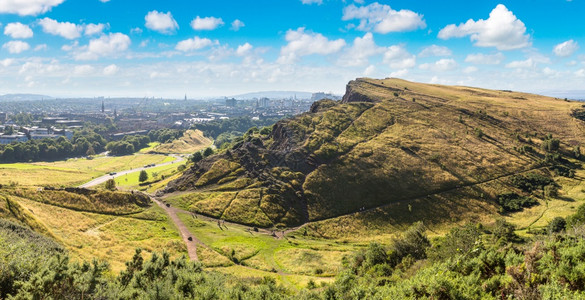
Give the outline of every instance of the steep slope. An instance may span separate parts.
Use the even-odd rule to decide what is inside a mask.
[[[428,198],[443,193],[457,194],[456,190],[471,187],[476,189],[467,196],[485,204],[486,209],[496,212],[499,206],[495,200],[504,191],[523,193],[509,181],[501,182],[514,174],[532,172],[546,176],[553,165],[564,165],[553,169],[574,167],[565,157],[573,156],[584,141],[583,107],[580,103],[529,94],[464,87],[421,84],[397,79],[376,80],[364,78],[349,82],[343,101],[324,100],[315,103],[309,112],[277,123],[269,135],[249,131],[244,140],[225,152],[208,158],[196,164],[180,178],[170,183],[165,192],[178,194],[184,206],[198,212],[242,223],[261,226],[292,225],[329,218],[385,205],[396,205],[404,201],[426,198],[441,202],[442,197]],[[466,203],[458,203],[458,211],[465,211]]]

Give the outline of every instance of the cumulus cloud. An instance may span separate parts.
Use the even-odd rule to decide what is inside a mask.
[[[442,39],[458,38],[470,36],[471,41],[475,42],[474,46],[485,47],[494,47],[500,50],[510,50],[528,47],[531,45],[530,39],[530,35],[526,33],[526,28],[523,22],[519,19],[503,5],[499,4],[491,12],[488,19],[475,21],[471,19],[466,22],[459,25],[451,24],[440,30],[438,37]]]
[[[8,58],[7,59],[1,60],[0,61],[0,65],[4,66],[2,67],[7,67],[12,65],[15,61],[14,59]]]
[[[9,41],[3,45],[3,48],[6,49],[9,53],[14,54],[18,54],[22,52],[26,51],[30,49],[30,45],[28,43],[21,41]]]
[[[416,56],[410,53],[406,50],[404,46],[400,45],[394,45],[387,48],[384,54],[383,58],[383,62],[387,64],[394,69],[406,69],[414,67],[416,64]]]
[[[527,58],[529,59],[518,61],[513,61],[507,64],[506,67],[509,68],[516,68],[520,69],[527,68],[531,68],[536,66],[536,61],[532,58]]]
[[[25,25],[19,22],[14,22],[16,23],[9,23],[5,26],[4,33],[5,35],[10,36],[14,39],[25,39],[33,37],[33,32],[31,28],[27,25]]]
[[[231,24],[231,30],[235,31],[239,31],[239,29],[245,26],[244,22],[238,19],[235,19]]]
[[[85,35],[89,35],[87,36],[99,34],[103,33],[104,29],[106,28],[106,24],[98,23],[100,24],[94,24],[92,23],[85,26]]]
[[[75,56],[75,59],[80,60],[94,60],[100,57],[113,55],[127,50],[131,43],[130,39],[127,35],[120,33],[110,33],[109,35],[105,35],[100,37],[96,39],[92,39],[87,46],[81,47],[78,52]]]
[[[2,0],[0,3],[0,13],[4,13],[17,14],[23,16],[30,15],[34,16],[40,14],[45,13],[51,10],[51,8],[61,4],[65,0]]]
[[[572,55],[572,54],[579,49],[578,43],[573,40],[569,40],[555,46],[553,50],[554,54],[560,57],[567,57]]]
[[[385,49],[376,45],[372,33],[366,33],[363,37],[359,37],[355,38],[352,47],[347,50],[339,59],[339,64],[343,66],[364,66],[369,64],[369,57],[378,54],[383,53]]]
[[[448,48],[444,46],[432,45],[423,49],[419,54],[420,57],[442,56],[450,56],[452,55],[452,51]]]
[[[476,64],[496,65],[501,63],[505,58],[505,57],[502,53],[490,54],[486,54],[479,53],[475,54],[470,54],[465,58],[465,62]]]
[[[455,60],[451,59],[442,59],[432,63],[428,63],[422,64],[418,67],[423,70],[427,70],[440,72],[452,70],[456,68],[457,64]]]
[[[306,32],[304,26],[295,30],[288,29],[285,38],[288,43],[287,45],[281,48],[280,55],[278,59],[278,63],[291,63],[297,61],[300,57],[315,54],[327,55],[338,52],[347,44],[343,39],[330,40],[321,34],[320,33]]]
[[[220,26],[224,24],[223,20],[221,18],[209,17],[204,17],[202,18],[198,16],[196,18],[192,20],[190,24],[193,29],[196,30],[213,30]],[[244,23],[239,22],[242,24]]]
[[[323,0],[302,0],[300,1],[304,4],[316,4],[321,5],[323,2]]]
[[[356,19],[360,21],[359,25],[357,26],[357,30],[368,31],[372,30],[376,32],[384,34],[391,32],[397,32],[412,31],[420,28],[423,29],[427,27],[422,15],[409,10],[393,10],[390,6],[381,4],[376,2],[369,5],[359,7],[353,4],[350,5],[344,8],[342,20],[347,21]]]
[[[44,32],[49,34],[56,35],[63,37],[67,39],[75,39],[80,37],[84,27],[68,22],[59,22],[55,20],[46,17],[46,18],[40,20],[39,23],[43,29]]]
[[[93,67],[90,65],[79,65],[74,67],[74,74],[77,75],[88,75],[92,73],[94,71],[94,67]]]
[[[185,52],[197,50],[207,47],[211,46],[218,43],[217,41],[213,41],[207,38],[194,37],[194,38],[189,39],[178,42],[175,48],[177,50]]]
[[[115,75],[118,71],[119,69],[117,65],[113,64],[106,66],[103,70],[103,74],[107,76]]]
[[[170,12],[165,13],[154,10],[149,12],[145,17],[145,22],[146,20],[145,26],[149,29],[165,34],[170,34],[174,32],[179,27],[177,23]]]
[[[244,56],[248,54],[252,49],[253,47],[251,44],[247,43],[244,44],[239,46],[238,47],[236,51],[236,55],[240,56]]]
[[[41,45],[37,45],[34,49],[34,51],[38,51],[47,50],[48,48],[47,44],[39,44]]]

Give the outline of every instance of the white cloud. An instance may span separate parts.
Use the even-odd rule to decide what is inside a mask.
[[[451,24],[442,29],[437,36],[442,39],[458,38],[470,36],[471,41],[475,42],[474,46],[485,47],[494,47],[500,50],[510,50],[528,47],[531,45],[530,39],[530,35],[526,34],[526,28],[523,22],[519,19],[503,5],[499,4],[491,12],[487,20],[482,19],[475,21],[471,19],[466,22],[459,25]]]
[[[367,77],[374,75],[376,72],[376,67],[374,65],[370,65],[364,70],[363,75]]]
[[[236,54],[239,56],[244,56],[248,54],[251,50],[253,47],[251,44],[247,43],[244,44],[237,47]]]
[[[3,48],[7,50],[9,53],[14,54],[18,54],[22,52],[26,51],[30,49],[30,45],[28,43],[20,41],[9,41],[3,45]]]
[[[451,59],[442,59],[433,63],[429,63],[421,64],[419,67],[420,69],[425,70],[435,71],[439,72],[452,70],[456,68],[457,64],[455,60]]]
[[[301,57],[313,54],[317,54],[326,55],[338,52],[347,44],[343,39],[329,40],[320,33],[306,32],[304,26],[295,30],[288,29],[285,38],[288,43],[287,45],[281,48],[280,55],[278,62],[281,63],[291,63],[297,60]]]
[[[507,64],[506,67],[509,68],[515,68],[520,69],[527,68],[531,68],[536,66],[536,61],[532,58],[528,58],[528,59],[520,61],[513,61]]]
[[[323,2],[323,0],[302,0],[300,1],[304,4],[316,4],[321,5]]]
[[[145,26],[150,29],[164,34],[170,34],[174,32],[179,27],[177,23],[170,12],[165,13],[154,10],[149,12],[145,17],[145,22],[146,20]]]
[[[2,0],[0,3],[0,13],[6,13],[17,14],[23,16],[28,15],[32,15],[32,16],[44,13],[50,11],[52,7],[54,7],[65,1],[63,0]]]
[[[470,67],[466,67],[463,71],[464,73],[468,74],[477,72],[479,69],[477,67],[473,66],[468,66]]]
[[[410,53],[401,45],[394,45],[387,48],[384,54],[383,61],[384,63],[388,64],[391,68],[396,69],[406,69],[414,67],[416,64],[416,56]]]
[[[15,61],[14,59],[6,58],[8,59],[0,60],[0,65],[4,66],[2,67],[7,67],[12,65]]]
[[[207,38],[194,37],[194,38],[189,39],[178,42],[175,48],[177,50],[185,52],[196,50],[198,50],[218,43],[217,41],[213,41]]]
[[[231,30],[235,31],[239,31],[239,29],[245,26],[244,22],[238,19],[235,19],[231,24]]]
[[[87,75],[91,74],[94,70],[94,67],[93,67],[89,65],[79,65],[74,67],[74,74],[77,75]]]
[[[555,46],[553,50],[553,51],[557,56],[562,57],[567,57],[572,55],[572,54],[579,49],[578,43],[573,40],[569,40]]]
[[[100,58],[98,57],[113,55],[127,50],[131,43],[130,39],[127,35],[120,33],[111,33],[108,35],[104,35],[99,38],[90,40],[89,44],[87,46],[81,47],[79,52],[75,56],[75,60],[94,60]]]
[[[105,3],[109,2],[111,0],[99,0],[100,2]]]
[[[585,77],[585,69],[580,69],[576,71],[575,72],[574,74],[578,77]]]
[[[357,7],[356,5],[352,4],[344,8],[342,20],[346,21],[355,19],[360,20],[360,24],[357,27],[358,30],[367,31],[373,30],[374,32],[385,34],[391,32],[397,32],[412,31],[420,28],[423,29],[427,27],[422,15],[409,10],[393,10],[390,6],[380,4],[376,2],[366,6]]]
[[[34,49],[34,51],[39,51],[46,50],[48,49],[48,45],[46,44],[41,44],[37,45]]]
[[[19,22],[14,22],[16,23],[9,23],[5,26],[4,33],[6,35],[10,36],[14,39],[25,39],[33,37],[33,32],[31,28],[27,25],[25,25]]]
[[[366,33],[363,37],[359,37],[355,38],[352,47],[347,50],[339,59],[339,64],[343,66],[364,66],[369,64],[369,57],[378,54],[383,53],[385,49],[376,45],[374,41],[372,33]]]
[[[408,69],[403,69],[389,73],[389,77],[394,78],[400,78],[406,76],[408,73],[409,72]]]
[[[196,18],[192,20],[190,24],[193,29],[196,30],[213,30],[220,26],[224,24],[223,20],[220,18],[210,17],[206,17],[202,18],[198,16]],[[240,22],[242,26],[244,24]]]
[[[48,18],[44,18],[39,21],[39,23],[43,29],[44,32],[49,34],[61,36],[67,39],[75,39],[80,37],[83,27],[69,22],[59,22],[55,20]]]
[[[119,69],[117,65],[113,64],[106,66],[103,70],[103,74],[108,76],[115,75],[118,71]]]
[[[478,54],[470,54],[465,58],[465,62],[476,64],[480,64],[495,65],[500,64],[505,58],[505,57],[502,53],[490,54],[476,53]]]
[[[106,28],[106,24],[98,23],[100,24],[94,24],[92,23],[85,26],[85,35],[94,35],[103,33],[104,29]]]
[[[420,57],[442,56],[450,56],[452,55],[452,51],[448,48],[444,46],[432,45],[423,49],[419,54]]]

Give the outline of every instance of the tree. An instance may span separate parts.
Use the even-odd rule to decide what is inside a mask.
[[[202,154],[199,150],[198,152],[195,152],[191,158],[191,161],[195,163],[201,161],[203,158]]]
[[[92,156],[96,154],[93,146],[90,145],[88,148],[87,152],[86,150],[86,155],[88,156]]]
[[[203,156],[206,157],[207,157],[213,154],[214,151],[213,150],[211,147],[209,147],[205,149],[203,153]]]
[[[105,188],[109,190],[115,190],[116,188],[116,183],[114,179],[108,179],[105,184]]]
[[[139,182],[143,182],[147,180],[148,178],[148,173],[144,170],[142,170],[139,175]]]

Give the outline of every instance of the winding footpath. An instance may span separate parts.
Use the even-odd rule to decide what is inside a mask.
[[[81,188],[87,188],[95,186],[104,183],[109,179],[116,178],[128,174],[136,172],[147,169],[147,168],[143,167],[118,172],[113,175],[107,174],[100,177],[94,179],[77,187]],[[175,160],[169,162],[157,164],[153,166],[148,168],[148,169],[157,167],[166,166],[171,164],[178,163],[185,161],[183,157],[176,155],[170,155],[176,158]]]

